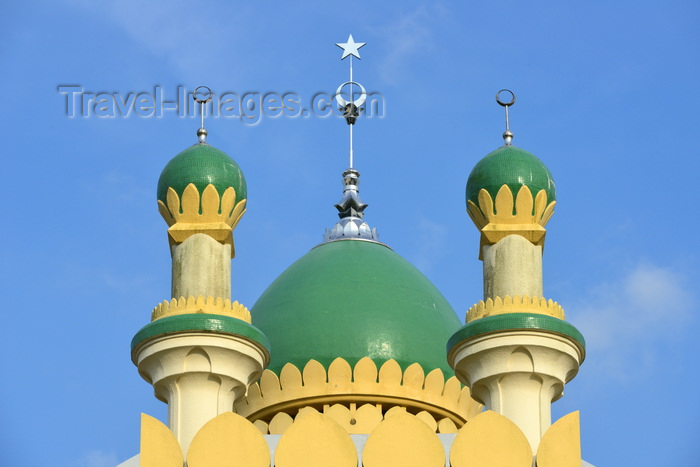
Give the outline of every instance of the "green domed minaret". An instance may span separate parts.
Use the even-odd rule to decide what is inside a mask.
[[[565,320],[564,311],[556,302],[544,298],[542,275],[542,257],[547,223],[554,211],[556,192],[552,175],[543,162],[530,153],[512,145],[513,135],[509,128],[508,107],[515,102],[515,95],[509,103],[500,100],[502,90],[497,94],[496,101],[506,109],[505,145],[492,152],[478,162],[469,175],[466,190],[467,211],[480,232],[479,258],[483,261],[484,298],[468,310],[465,325],[447,341],[448,359],[458,378],[470,387],[473,397],[488,408],[505,416],[515,423],[527,437],[533,452],[537,451],[542,436],[551,424],[551,403],[562,396],[564,385],[575,376],[585,356],[585,342],[579,331]]]
[[[250,385],[258,379],[269,361],[270,345],[265,335],[252,325],[249,309],[231,298],[231,259],[234,255],[232,232],[245,211],[247,193],[245,180],[239,166],[225,153],[207,144],[202,109],[202,126],[198,131],[199,142],[176,155],[165,167],[158,182],[157,201],[160,212],[167,223],[172,263],[172,286],[170,298],[158,304],[151,313],[151,322],[142,328],[132,339],[132,360],[145,380],[153,385],[156,397],[168,404],[169,426],[185,455],[195,435],[208,421],[232,409],[234,403],[246,393]],[[195,100],[203,107],[207,100],[197,98],[195,90]]]
[[[210,184],[214,186],[219,194],[223,194],[231,186],[235,191],[237,199],[247,199],[247,186],[243,173],[238,165],[232,158],[222,151],[206,143],[202,142],[193,145],[178,154],[167,163],[160,176],[157,189],[157,199],[165,204],[168,188],[172,188],[180,197],[187,186],[192,182],[200,193]]]
[[[231,257],[235,256],[232,232],[244,213],[247,202],[247,185],[242,171],[236,162],[224,152],[206,143],[200,128],[200,142],[177,154],[163,169],[157,185],[157,200],[161,214],[170,227],[168,231],[171,245],[180,244],[195,233],[205,233],[220,242],[231,246]]]
[[[466,188],[466,210],[481,233],[479,252],[479,259],[484,259],[484,253],[488,247],[513,234],[518,235],[543,248],[546,231],[544,227],[553,213],[556,202],[556,187],[551,173],[542,161],[529,152],[512,145],[513,134],[509,126],[508,109],[515,101],[515,95],[509,103],[502,102],[498,96],[506,90],[501,90],[497,96],[497,102],[506,109],[506,130],[503,134],[505,144],[482,158],[473,168],[468,178]],[[534,290],[541,294],[541,287],[529,290]],[[491,295],[487,292],[486,297]]]
[[[556,190],[554,181],[550,171],[540,159],[528,152],[512,145],[504,145],[487,155],[474,166],[468,178],[466,190],[466,199],[478,205],[478,197],[480,190],[484,189],[495,199],[498,192],[504,184],[508,186],[515,197],[522,186],[527,186],[531,193],[535,194],[544,189],[547,196],[547,204],[556,200]]]

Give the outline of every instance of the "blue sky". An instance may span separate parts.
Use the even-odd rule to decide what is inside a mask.
[[[694,395],[700,381],[696,367],[698,325],[697,206],[691,196],[700,168],[698,160],[697,77],[700,73],[700,5],[691,1],[489,2],[301,2],[279,5],[245,2],[97,2],[68,0],[52,2],[17,2],[6,6],[0,19],[3,150],[1,273],[5,294],[0,336],[4,345],[3,383],[0,387],[0,463],[13,466],[102,467],[117,464],[138,452],[139,412],[165,419],[166,406],[156,400],[130,360],[129,341],[149,319],[152,307],[170,296],[170,261],[165,224],[157,212],[154,186],[167,160],[196,141],[197,120],[165,111],[162,116],[66,117],[66,96],[58,92],[58,85],[77,85],[86,92],[104,92],[127,99],[129,93],[153,93],[156,86],[170,100],[180,84],[190,90],[205,84],[218,93],[296,93],[305,104],[317,93],[332,93],[348,76],[335,44],[351,34],[365,45],[354,78],[384,98],[384,116],[361,119],[355,127],[355,165],[362,174],[362,198],[370,204],[365,217],[384,241],[424,272],[440,289],[461,317],[482,295],[477,232],[464,210],[464,187],[472,165],[502,143],[503,111],[493,100],[497,89],[512,88],[519,98],[510,115],[515,144],[541,157],[557,182],[557,210],[549,224],[544,263],[545,296],[558,301],[588,341],[588,358],[553,409],[554,418],[581,409],[583,457],[597,466],[700,466],[700,399]],[[321,240],[325,228],[333,225],[347,158],[347,125],[334,117],[261,117],[256,124],[222,116],[208,120],[209,142],[237,159],[248,180],[248,210],[235,232],[237,256],[232,263],[233,297],[250,307],[277,275]]]

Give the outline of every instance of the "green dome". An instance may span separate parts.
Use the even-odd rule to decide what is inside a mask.
[[[268,368],[278,374],[285,363],[289,362],[302,369],[309,360],[315,359],[327,368],[335,358],[342,357],[352,366],[363,357],[368,356],[379,366],[389,359],[395,359],[403,369],[417,361],[427,373],[438,367],[448,376],[454,375],[446,360],[445,343],[462,325],[450,305],[433,284],[418,270],[388,247],[375,242],[359,240],[339,240],[319,245],[293,264],[272,283],[251,309],[253,323],[269,338],[271,345],[271,362]]]
[[[174,157],[164,168],[159,178],[157,190],[157,198],[165,204],[168,187],[172,187],[180,197],[188,183],[194,183],[201,194],[208,184],[213,184],[221,196],[228,187],[233,187],[236,191],[236,200],[247,199],[247,188],[245,179],[240,168],[234,160],[225,153],[205,143],[198,143],[184,150]]]
[[[514,146],[505,145],[490,153],[476,164],[469,176],[466,189],[466,199],[471,201],[478,205],[478,193],[484,187],[495,200],[496,194],[503,184],[507,184],[515,196],[522,185],[527,185],[534,197],[542,189],[546,190],[548,203],[556,200],[555,183],[549,170],[540,159],[528,152]]]

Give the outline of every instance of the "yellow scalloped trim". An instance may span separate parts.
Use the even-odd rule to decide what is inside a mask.
[[[452,467],[487,466],[530,467],[533,463],[531,447],[519,427],[507,418],[492,411],[487,411],[476,415],[456,434],[449,455],[449,462]],[[437,435],[423,426],[426,419],[419,414],[414,417],[398,406],[384,413],[384,419],[374,424],[365,443],[362,454],[364,465],[372,465],[371,460],[381,461],[378,465],[445,465],[445,453]],[[284,430],[269,432],[282,435],[277,445],[280,455],[274,465],[345,465],[334,461],[349,457],[357,464],[351,437],[332,423],[338,420],[326,412],[320,414],[310,407],[299,411],[295,419],[282,412],[274,418],[283,420]],[[195,467],[229,466],[236,459],[250,466],[270,466],[270,453],[264,438],[256,430],[260,425],[226,411],[209,421],[197,432],[187,453],[188,465]],[[579,414],[575,412],[561,418],[546,431],[540,443],[537,455],[537,464],[543,467],[565,467],[581,465]],[[163,423],[142,413],[140,457],[142,466],[182,466],[183,457],[180,445],[174,435]],[[315,464],[309,456],[327,456],[327,443],[332,443],[337,448],[332,451],[336,457]],[[415,464],[404,458],[399,464],[400,452],[395,451],[403,445],[414,453]],[[383,450],[394,453],[386,459]]]
[[[190,183],[184,190],[181,199],[172,187],[169,187],[166,196],[166,204],[158,199],[159,212],[170,227],[168,231],[171,245],[181,243],[196,233],[205,233],[221,243],[233,245],[232,231],[236,226],[245,212],[246,199],[237,201],[234,187],[228,187],[220,198],[217,188],[212,184],[207,185],[201,195],[194,184]]]
[[[539,297],[521,296],[517,295],[513,297],[507,296],[503,298],[497,296],[495,300],[490,298],[485,301],[480,301],[469,309],[466,316],[466,322],[470,322],[484,317],[508,313],[534,313],[547,315],[564,320],[565,316],[563,308],[556,302],[550,299],[548,300],[543,297]]]
[[[244,465],[248,467],[270,467],[270,451],[266,441],[253,424],[239,415],[229,412],[224,412],[210,420],[202,426],[193,438],[187,453],[187,467],[220,467],[234,465]]]
[[[580,413],[576,411],[566,415],[558,420],[546,430],[540,442],[537,453],[537,467],[576,467],[581,466],[580,421]]]
[[[472,200],[467,200],[467,211],[474,223],[481,232],[481,246],[494,244],[506,236],[515,234],[520,235],[537,245],[543,245],[546,232],[545,226],[553,214],[556,200],[547,204],[546,190],[540,190],[534,198],[529,188],[525,185],[521,186],[515,198],[510,188],[505,183],[497,193],[494,201],[488,191],[482,188],[478,196],[478,206]]]
[[[182,467],[184,460],[182,451],[178,441],[170,429],[157,419],[146,414],[141,413],[140,450],[140,461],[139,465],[143,467]]]
[[[343,467],[356,467],[358,463],[358,455],[353,441],[344,429],[331,418],[323,415],[314,410],[310,409],[299,412],[294,422],[279,440],[274,455],[274,465],[278,467],[320,467],[324,466]]]
[[[270,424],[270,433],[280,421],[275,420],[275,415],[280,413],[293,414],[301,408],[309,406],[319,408],[340,404],[350,408],[371,404],[379,408],[382,414],[392,407],[403,407],[411,413],[427,412],[435,420],[439,420],[444,427],[451,427],[450,423],[441,421],[448,418],[456,427],[461,427],[466,421],[480,412],[482,406],[472,399],[468,388],[462,386],[454,376],[445,381],[442,370],[436,368],[427,375],[419,364],[414,363],[403,372],[395,360],[386,361],[379,369],[370,358],[366,357],[357,362],[353,370],[347,361],[341,358],[334,359],[327,371],[317,360],[310,360],[301,371],[290,363],[284,366],[279,376],[269,370],[265,370],[259,382],[249,388],[247,396],[235,403],[236,412],[254,422],[261,420]],[[366,417],[372,418],[367,408]]]
[[[459,431],[453,442],[449,458],[451,467],[496,466],[521,467],[531,467],[533,463],[533,454],[528,439],[516,424],[504,416],[489,410],[480,414],[463,427]]]
[[[273,434],[281,434],[275,454],[275,466],[302,465],[346,465],[339,460],[350,458],[350,465],[357,465],[357,459],[350,435],[338,421],[326,411],[320,413],[308,407],[300,410],[294,419],[283,412],[274,417],[283,421],[284,430],[269,430]],[[445,466],[445,454],[443,446],[429,422],[425,429],[426,418],[420,414],[412,416],[399,406],[385,412],[383,420],[374,423],[362,451],[363,465],[398,465]],[[516,424],[497,412],[487,411],[474,416],[459,431],[452,444],[449,455],[450,466],[465,467],[480,465],[517,467],[530,467],[533,463],[532,449],[524,434]],[[187,455],[188,465],[192,467],[230,466],[233,459],[251,466],[270,466],[270,452],[264,438],[257,430],[260,426],[230,412],[224,412],[206,423],[195,435]],[[544,433],[537,452],[537,465],[544,467],[572,467],[581,465],[581,442],[579,412],[573,412],[561,418]],[[141,414],[141,446],[140,453],[142,466],[182,466],[183,456],[179,443],[169,428],[153,417]],[[412,458],[402,458],[400,449],[411,450]],[[329,443],[336,447],[328,452]],[[312,462],[322,456],[321,462]]]
[[[363,404],[351,403],[346,406],[342,404],[323,405],[322,413],[334,420],[344,428],[348,434],[369,434],[384,420],[392,416],[399,411],[407,413],[405,407],[394,406],[385,413],[382,412],[382,405],[369,403]],[[297,419],[284,412],[279,412],[268,423],[262,420],[256,420],[253,424],[264,434],[283,434],[292,424]],[[449,433],[456,433],[458,429],[454,422],[448,418],[444,418],[438,421],[428,411],[422,411],[414,415],[422,421],[434,432],[442,434]],[[297,417],[305,411],[304,407],[298,412]]]
[[[444,467],[446,461],[445,448],[435,433],[418,418],[406,413],[398,413],[384,421],[373,431],[366,441],[362,454],[362,467],[405,466],[438,467]]]
[[[198,313],[206,313],[215,314],[233,317],[251,323],[251,316],[248,309],[237,301],[232,302],[228,299],[216,298],[209,296],[205,298],[202,294],[197,297],[190,296],[186,298],[182,297],[160,303],[152,310],[152,321],[168,316]]]
[[[189,223],[211,223],[224,222],[234,229],[245,211],[245,199],[236,202],[236,193],[234,187],[228,187],[221,197],[213,184],[209,184],[203,191],[201,196],[195,185],[191,182],[183,191],[182,200],[173,188],[169,187],[166,196],[167,205],[158,199],[161,214],[170,226],[178,222]]]

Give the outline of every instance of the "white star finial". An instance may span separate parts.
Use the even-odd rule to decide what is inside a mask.
[[[343,50],[343,54],[341,60],[345,59],[347,56],[351,55],[356,57],[359,59],[361,58],[358,49],[364,46],[367,43],[356,43],[350,33],[347,43],[337,43],[335,44]]]

